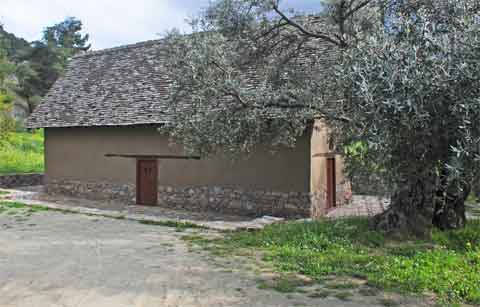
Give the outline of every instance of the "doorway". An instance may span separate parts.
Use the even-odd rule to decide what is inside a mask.
[[[157,160],[137,160],[137,204],[140,205],[153,206],[157,205],[158,201],[158,164]]]
[[[326,164],[327,186],[327,209],[331,209],[336,207],[336,159],[334,158],[327,158]]]

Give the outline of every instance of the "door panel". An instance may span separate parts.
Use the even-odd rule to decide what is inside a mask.
[[[327,161],[326,165],[327,185],[327,209],[330,209],[336,207],[336,163],[335,158],[328,158]]]
[[[137,204],[142,205],[157,205],[158,199],[158,166],[156,160],[137,160]]]

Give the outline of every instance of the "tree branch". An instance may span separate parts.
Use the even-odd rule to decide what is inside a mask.
[[[228,74],[226,70],[222,67],[215,61],[211,61],[211,65],[212,64],[220,70],[225,74]]]
[[[343,116],[336,116],[325,111],[325,110],[315,107],[309,106],[302,104],[292,104],[270,103],[259,106],[260,105],[248,105],[242,101],[242,107],[234,110],[237,111],[248,109],[248,108],[253,109],[263,109],[270,108],[298,110],[306,109],[304,110],[310,109],[319,113],[312,118],[315,119],[325,119],[344,122],[344,123],[348,123],[352,120]],[[238,96],[233,96],[236,97]]]
[[[288,22],[280,22],[283,20],[280,20],[276,25],[272,27],[267,31],[261,34],[256,38],[254,39],[259,40],[261,38],[269,35],[276,30],[277,30],[289,24]]]
[[[285,21],[290,25],[298,30],[304,35],[310,37],[327,41],[340,47],[346,47],[346,43],[343,40],[337,41],[327,34],[322,32],[318,33],[312,32],[304,28],[304,27],[292,20],[288,17],[279,9],[277,5],[273,5],[273,10]]]
[[[361,3],[355,7],[353,8],[349,11],[343,16],[345,21],[347,19],[358,11],[360,10],[366,6],[374,0],[365,0],[365,1]],[[353,1],[350,3],[353,4]]]

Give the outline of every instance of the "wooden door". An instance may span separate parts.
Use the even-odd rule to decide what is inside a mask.
[[[158,199],[158,165],[157,160],[137,160],[137,204],[142,205],[147,205],[152,206],[157,205]]]
[[[330,209],[336,207],[336,163],[335,158],[327,158],[326,168],[327,182],[327,209]]]

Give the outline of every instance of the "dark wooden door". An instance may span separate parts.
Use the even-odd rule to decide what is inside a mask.
[[[336,163],[335,158],[327,158],[326,168],[327,178],[327,208],[330,209],[336,207]]]
[[[137,160],[137,204],[142,205],[148,205],[150,206],[157,205],[158,199],[158,164],[156,160]]]

